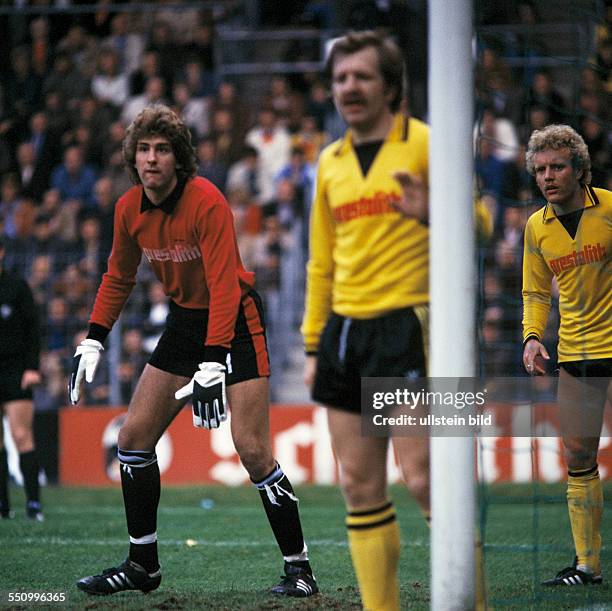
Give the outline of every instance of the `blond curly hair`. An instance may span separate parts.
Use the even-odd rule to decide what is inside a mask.
[[[568,149],[572,166],[576,171],[582,170],[582,175],[579,180],[580,184],[587,185],[591,183],[591,162],[588,148],[581,135],[568,125],[558,124],[551,124],[540,130],[535,130],[529,140],[526,155],[526,168],[531,175],[535,175],[535,169],[534,158],[536,153],[546,150],[553,150]]]

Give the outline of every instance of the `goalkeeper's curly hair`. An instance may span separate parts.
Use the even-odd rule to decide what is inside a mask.
[[[569,150],[572,167],[577,171],[582,170],[582,175],[579,180],[580,184],[587,185],[591,183],[591,162],[588,148],[581,135],[568,125],[558,124],[551,124],[540,130],[535,130],[529,140],[526,155],[526,168],[531,175],[535,175],[534,157],[536,153],[549,149],[555,150],[564,149]]]
[[[142,183],[135,168],[136,147],[139,140],[145,137],[154,136],[161,136],[167,138],[171,145],[177,162],[177,177],[180,182],[196,175],[197,167],[195,150],[192,144],[192,139],[190,131],[181,119],[169,107],[162,105],[154,105],[142,110],[127,129],[123,142],[122,152],[124,161],[131,180],[135,184]]]

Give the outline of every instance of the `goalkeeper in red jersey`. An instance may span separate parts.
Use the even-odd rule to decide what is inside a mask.
[[[576,556],[573,564],[543,583],[549,586],[598,584],[602,582],[600,560],[601,540],[600,525],[603,508],[602,488],[597,465],[597,458],[604,408],[612,399],[612,331],[612,191],[590,187],[591,176],[589,151],[582,137],[567,125],[551,125],[532,134],[528,144],[527,168],[534,176],[547,204],[529,218],[525,231],[523,279],[523,302],[524,366],[531,375],[544,375],[548,353],[542,341],[550,306],[551,284],[555,280],[559,290],[560,324],[558,350],[559,371],[558,396],[562,437],[568,470],[567,499]]]
[[[186,402],[191,399],[194,425],[208,429],[218,428],[227,417],[228,404],[232,410],[231,431],[236,451],[259,493],[284,560],[284,577],[271,591],[276,594],[305,597],[319,592],[310,565],[301,527],[297,499],[287,477],[272,455],[269,432],[268,397],[269,364],[261,299],[253,289],[254,275],[243,268],[238,251],[232,213],[223,195],[209,181],[196,176],[195,154],[187,127],[169,108],[160,105],[145,108],[128,128],[123,145],[124,161],[134,185],[116,203],[112,252],[93,306],[87,338],[76,348],[69,388],[71,403],[78,403],[82,381],[91,382],[103,350],[103,344],[132,290],[142,256],[146,257],[171,301],[165,329],[135,389],[118,440],[118,457],[130,545],[127,559],[119,565],[78,581],[77,587],[90,594],[104,595],[126,590],[154,591],[160,584],[161,574],[157,548],[157,511],[160,494],[160,475],[155,448],[159,439]]]

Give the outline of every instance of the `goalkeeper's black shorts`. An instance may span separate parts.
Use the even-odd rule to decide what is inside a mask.
[[[171,301],[165,329],[149,361],[152,366],[176,375],[191,377],[197,370],[199,363],[204,362],[204,339],[207,333],[208,309],[190,309],[184,308]],[[227,366],[228,370],[226,381],[230,385],[250,379],[270,376],[270,371],[262,303],[260,297],[253,289],[242,298],[235,327],[235,335],[231,345]]]
[[[324,405],[358,413],[361,411],[361,377],[426,377],[427,371],[425,350],[428,310],[426,306],[399,309],[377,318],[361,320],[348,318],[332,313],[322,334],[318,351],[317,368],[312,394],[313,401]]]

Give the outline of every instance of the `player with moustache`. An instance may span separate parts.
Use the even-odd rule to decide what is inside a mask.
[[[340,482],[347,509],[346,522],[350,551],[365,609],[399,610],[398,566],[400,542],[395,510],[387,491],[387,456],[390,438],[362,436],[360,377],[425,377],[428,321],[428,127],[400,110],[404,89],[404,66],[400,50],[391,40],[369,31],[349,34],[334,41],[326,63],[334,103],[348,127],[344,137],[324,148],[319,159],[310,230],[310,257],[307,268],[307,297],[302,329],[306,351],[305,382],[311,388],[313,400],[325,406],[334,453],[340,468]],[[408,438],[394,437],[393,444],[405,483],[429,520],[429,439],[425,436]]]

